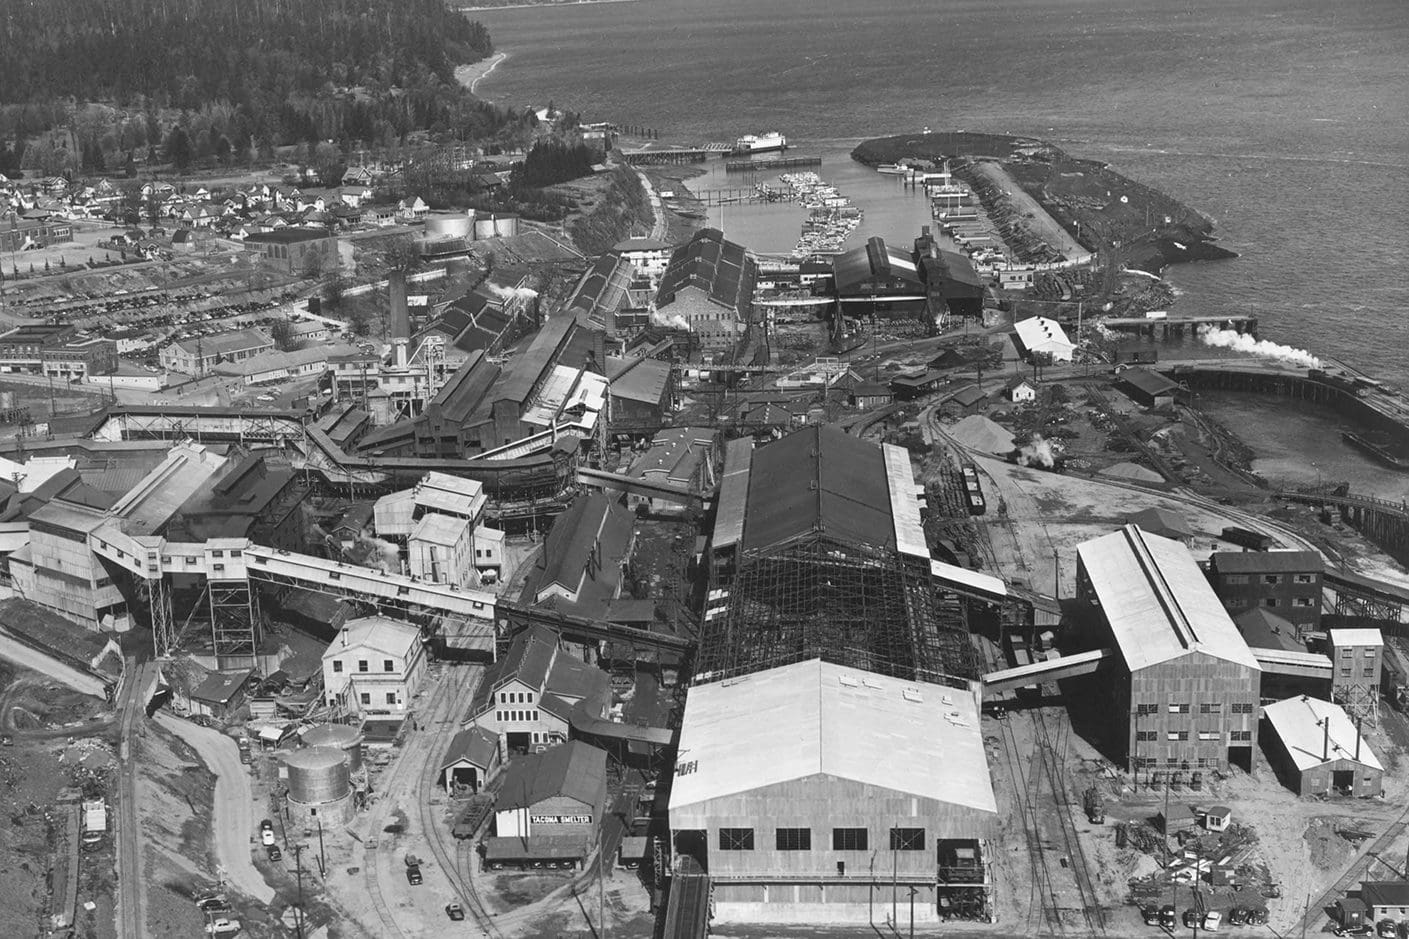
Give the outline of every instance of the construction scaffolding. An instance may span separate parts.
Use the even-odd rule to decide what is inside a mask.
[[[253,658],[258,648],[261,630],[261,616],[257,593],[249,580],[212,580],[208,580],[208,598],[211,623],[212,645],[217,658],[243,656]]]
[[[719,613],[706,619],[701,635],[695,682],[720,680],[812,658],[904,679],[962,686],[979,672],[966,621],[966,608],[962,600],[942,597],[935,589],[927,561],[901,554],[892,548],[846,543],[815,533],[762,550],[746,551]]]

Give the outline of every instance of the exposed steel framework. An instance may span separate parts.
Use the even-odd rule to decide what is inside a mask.
[[[934,587],[928,563],[888,548],[846,543],[815,533],[773,547],[743,552],[721,614],[706,618],[697,655],[696,682],[718,680],[812,658],[904,679],[956,684],[978,677],[977,661],[968,632],[965,607],[962,599],[942,596]]]

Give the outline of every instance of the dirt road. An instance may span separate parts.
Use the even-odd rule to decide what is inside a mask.
[[[157,716],[158,723],[194,748],[202,760],[216,777],[213,829],[216,856],[229,884],[238,891],[264,904],[274,900],[275,892],[252,863],[251,842],[256,824],[252,792],[248,773],[239,760],[239,750],[233,739],[215,730],[199,726],[166,713]]]

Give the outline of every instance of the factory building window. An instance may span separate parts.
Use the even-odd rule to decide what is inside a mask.
[[[393,692],[387,692],[385,696],[386,698],[386,704],[392,705],[396,704],[396,694]]]
[[[1363,671],[1363,677],[1368,678],[1372,678],[1374,675],[1374,667],[1366,667]]]
[[[1311,607],[1313,602],[1311,597],[1298,597],[1293,599],[1293,606],[1302,608]]]
[[[340,660],[333,660],[332,665],[332,669],[334,673],[343,673],[343,662]]]
[[[533,703],[534,693],[529,691],[526,695],[526,703]]]
[[[1354,649],[1350,648],[1346,648],[1341,650],[1341,658],[1352,658],[1354,655]]]
[[[1157,731],[1147,730],[1140,731],[1137,731],[1136,736],[1137,741],[1149,741],[1151,742],[1157,740],[1158,736]]]
[[[1281,581],[1280,575],[1274,574],[1263,575],[1263,583],[1266,585],[1278,585]]]
[[[370,705],[371,701],[371,697],[370,693],[360,693],[360,700],[363,705]]]
[[[1170,714],[1186,714],[1190,713],[1191,704],[1187,703],[1171,703],[1168,709]]]
[[[754,830],[750,828],[720,828],[719,833],[719,850],[724,851],[733,851],[754,850]]]
[[[1279,606],[1278,598],[1272,597],[1263,598],[1262,605],[1267,608],[1275,608]]]
[[[1214,703],[1206,702],[1201,704],[1200,711],[1205,714],[1214,714],[1221,713],[1222,707],[1221,703]]]
[[[1158,709],[1158,706],[1154,704],[1139,704],[1137,707],[1137,714],[1142,715],[1149,715],[1157,713]]]
[[[1225,584],[1234,585],[1245,584],[1249,581],[1247,575],[1228,575],[1224,578]]]
[[[811,851],[811,833],[810,828],[777,828],[776,833],[776,851]]]
[[[1189,731],[1169,731],[1166,738],[1170,741],[1187,741],[1189,737]]]
[[[1312,574],[1296,574],[1294,577],[1294,583],[1299,584],[1309,584],[1313,583],[1314,579]]]
[[[358,660],[358,671],[364,673],[369,672],[369,664],[367,660]]]
[[[394,661],[390,659],[385,659],[383,663],[384,668],[384,672],[389,673],[395,671]]]
[[[925,847],[925,830],[921,828],[891,828],[889,833],[890,847],[891,851],[922,851]]]
[[[1250,742],[1252,738],[1252,733],[1248,730],[1234,730],[1230,732],[1230,739],[1235,742]]]
[[[1253,705],[1250,703],[1234,703],[1232,706],[1232,713],[1237,714],[1251,714],[1253,711]]]
[[[833,850],[842,851],[863,851],[868,850],[868,833],[866,828],[834,828],[832,834]]]
[[[1199,731],[1199,740],[1204,741],[1219,740],[1220,734],[1216,731]]]

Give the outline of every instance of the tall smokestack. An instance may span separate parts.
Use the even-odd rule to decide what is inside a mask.
[[[410,336],[409,316],[407,302],[407,289],[404,271],[394,270],[389,277],[390,313],[390,338],[394,341],[398,339],[409,340]]]

